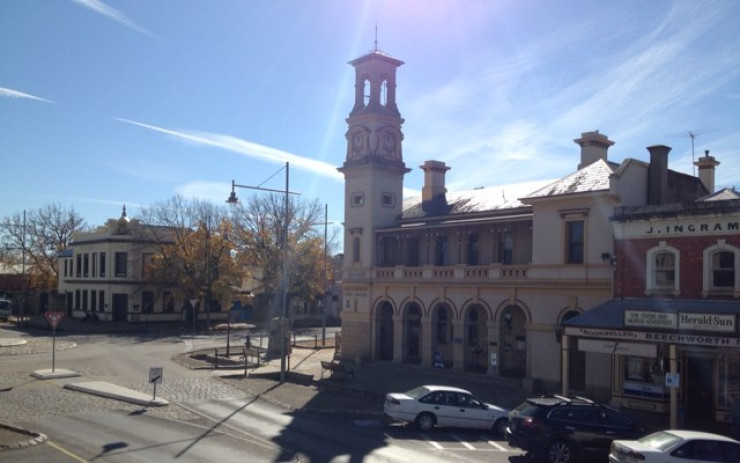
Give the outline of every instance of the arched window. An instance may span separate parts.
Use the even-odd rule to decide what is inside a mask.
[[[740,265],[740,249],[726,243],[723,239],[717,241],[717,244],[707,247],[703,253],[704,270],[703,283],[703,295],[716,294],[728,295],[732,294],[736,296],[740,295],[740,274],[738,274],[737,269]]]
[[[721,251],[713,253],[711,261],[712,275],[712,286],[716,288],[730,288],[734,287],[735,277],[734,253],[727,251]]]
[[[655,248],[648,250],[646,257],[646,292],[648,295],[653,294],[668,294],[679,295],[680,255],[677,249],[667,245],[665,241],[661,241]]]

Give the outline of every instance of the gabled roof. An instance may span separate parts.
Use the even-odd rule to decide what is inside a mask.
[[[725,188],[716,192],[701,198],[696,202],[724,201],[740,199],[740,194],[733,189]]]
[[[600,159],[554,182],[553,182],[523,198],[524,200],[528,199],[550,197],[558,196],[567,194],[586,193],[597,191],[609,190],[610,185],[609,181],[610,177],[619,165],[617,164]]]

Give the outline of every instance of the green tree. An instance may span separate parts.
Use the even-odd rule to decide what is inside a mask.
[[[230,225],[225,208],[206,201],[198,200],[189,201],[178,195],[167,201],[155,204],[142,210],[141,221],[148,236],[155,244],[156,250],[147,266],[147,284],[153,285],[163,290],[170,290],[179,300],[199,299],[204,301],[204,306],[209,312],[216,308],[211,305],[228,303],[232,298],[232,286],[239,276],[232,254],[233,244],[230,239]]]
[[[258,309],[272,308],[264,315],[273,317],[281,314],[282,301],[281,297],[283,280],[282,267],[284,262],[288,267],[288,308],[293,303],[306,303],[313,305],[322,297],[325,286],[325,255],[323,207],[315,201],[307,202],[293,197],[289,199],[286,217],[285,197],[281,194],[256,194],[250,196],[246,203],[238,204],[232,215],[232,231],[238,264],[246,269],[251,269],[259,281],[260,288],[255,301]],[[335,238],[333,234],[327,240],[327,248],[333,248]],[[282,239],[286,232],[286,218],[288,223],[286,240]],[[284,244],[288,246],[286,260]]]

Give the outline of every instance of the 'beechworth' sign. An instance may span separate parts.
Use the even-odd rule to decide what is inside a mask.
[[[734,333],[736,329],[736,314],[720,314],[679,312],[675,313],[638,310],[624,310],[624,326],[631,328],[675,329],[683,330],[713,332]]]

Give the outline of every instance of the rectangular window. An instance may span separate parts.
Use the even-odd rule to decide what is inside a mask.
[[[82,309],[83,311],[87,311],[88,309],[88,291],[84,290],[82,292]]]
[[[436,240],[435,247],[435,266],[445,266],[448,261],[448,236],[438,236]]]
[[[381,243],[381,262],[379,263],[381,267],[390,267],[396,265],[395,259],[397,252],[397,246],[398,248],[397,240],[393,237],[383,237]]]
[[[501,253],[500,251],[501,259],[501,263],[506,264],[513,264],[513,234],[509,231],[505,231],[502,238],[501,243]]]
[[[142,313],[153,313],[154,297],[153,292],[149,291],[143,291],[141,296],[142,308]]]
[[[148,280],[151,276],[154,264],[154,253],[142,253],[142,272],[141,276],[143,280]]]
[[[91,290],[90,295],[90,302],[91,306],[90,307],[93,312],[97,311],[97,304],[98,300],[97,299],[97,291],[95,290]]]
[[[64,277],[67,277],[68,275],[68,267],[69,261],[68,259],[64,259],[64,268],[63,273]]]
[[[419,238],[409,238],[407,242],[407,254],[406,265],[411,266],[419,266]]]
[[[479,238],[477,234],[472,234],[468,236],[468,244],[467,248],[468,252],[467,265],[479,265]]]
[[[82,276],[82,255],[77,255],[76,258],[76,277],[78,277],[78,278]]]
[[[174,300],[171,292],[167,291],[163,292],[163,297],[162,301],[163,303],[163,307],[162,311],[165,312],[174,312]]]
[[[80,309],[81,299],[81,291],[79,290],[75,290],[75,301],[74,306],[75,310],[79,310]]]
[[[566,244],[567,248],[566,263],[571,264],[582,264],[584,261],[584,221],[570,221],[566,223]]]
[[[358,237],[354,237],[353,240],[353,262],[357,264],[360,260],[360,238]]]
[[[127,277],[127,252],[115,252],[114,257],[114,273],[115,277]]]
[[[106,253],[101,251],[100,256],[100,277],[105,277],[106,275]]]
[[[105,303],[105,292],[101,289],[98,294],[99,301],[98,305],[98,309],[101,313],[102,312],[104,311]]]
[[[97,277],[97,273],[98,259],[97,253],[93,253],[92,256],[92,277]]]
[[[85,253],[83,256],[83,276],[88,278],[89,274],[89,254]]]

